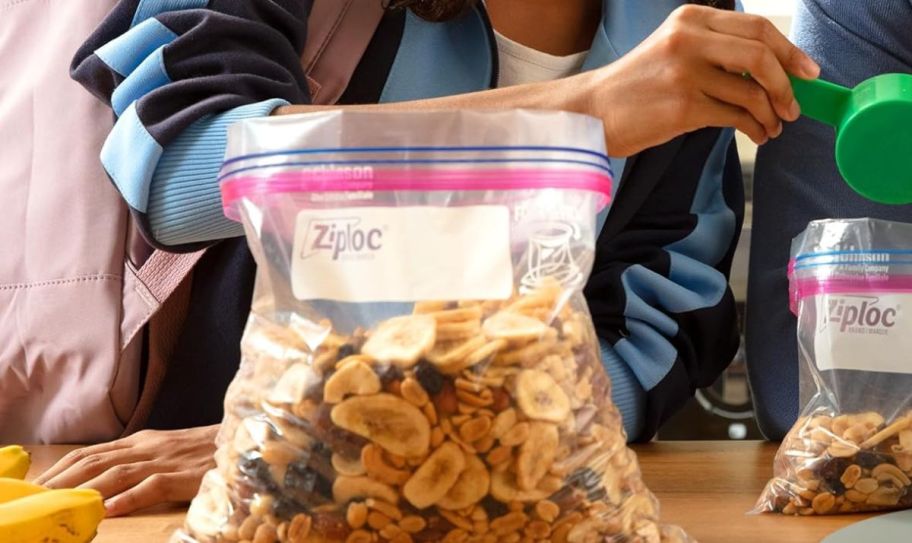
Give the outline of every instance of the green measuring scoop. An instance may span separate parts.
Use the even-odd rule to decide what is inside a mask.
[[[821,80],[804,80],[792,77],[792,85],[803,115],[830,125],[836,129],[835,158],[841,174],[846,181],[856,192],[873,201],[886,204],[912,204],[912,74],[885,74],[867,80],[852,89]]]

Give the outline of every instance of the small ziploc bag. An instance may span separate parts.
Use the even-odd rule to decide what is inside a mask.
[[[460,112],[391,114],[336,112],[244,122],[232,128],[222,187],[227,215],[242,220],[259,269],[252,311],[242,344],[243,363],[227,394],[215,469],[207,477],[175,542],[495,542],[499,541],[614,542],[688,541],[680,530],[657,525],[657,503],[641,480],[635,455],[628,448],[582,292],[594,260],[596,217],[611,197],[611,174],[600,121],[575,114],[522,111],[490,113]]]
[[[801,370],[802,415],[784,440],[775,460],[774,475],[755,508],[760,512],[774,511],[789,514],[830,514],[890,510],[912,506],[912,360],[908,357],[912,350],[912,225],[871,219],[814,221],[793,243],[790,276],[793,311],[798,315],[798,340]]]

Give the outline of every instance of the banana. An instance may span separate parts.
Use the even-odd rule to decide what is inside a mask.
[[[530,423],[530,430],[528,438],[521,444],[516,464],[516,479],[518,487],[522,490],[531,490],[536,488],[541,480],[545,475],[555,459],[559,445],[559,433],[558,428],[555,424],[535,421]]]
[[[522,490],[518,487],[514,473],[507,469],[503,470],[495,471],[491,474],[490,491],[491,496],[502,503],[508,503],[516,501],[526,503],[533,502],[537,502],[548,498],[551,493],[543,489]]]
[[[479,335],[467,340],[456,342],[450,341],[438,342],[433,349],[427,353],[427,359],[437,367],[441,371],[453,371],[454,374],[462,370],[457,368],[462,365],[466,357],[484,346],[486,342],[484,337]]]
[[[427,419],[419,409],[406,401],[396,396],[386,393],[368,396],[356,396],[345,400],[334,407],[330,414],[332,422],[337,426],[375,442],[389,452],[409,458],[425,456],[430,448],[430,426]]]
[[[84,489],[67,489],[63,490],[50,490],[22,498],[0,505],[0,541],[7,543],[32,543],[45,542],[68,543],[87,543],[95,537],[97,528],[105,513],[101,494],[94,490]]]
[[[518,375],[516,383],[516,400],[522,411],[531,419],[558,423],[563,422],[570,413],[570,401],[565,393],[552,377],[548,373],[538,370],[524,370]]]
[[[24,479],[31,465],[31,459],[29,453],[24,450],[21,446],[16,445],[0,448],[0,477],[5,477],[19,479]]]
[[[379,377],[368,365],[361,361],[354,361],[343,366],[330,376],[324,387],[324,401],[333,404],[340,403],[348,394],[359,395],[377,394],[382,388]]]
[[[436,502],[438,508],[452,511],[461,510],[476,504],[488,493],[490,485],[490,475],[486,466],[475,454],[465,453],[466,466],[454,485],[443,498]]]
[[[24,497],[46,491],[46,488],[18,479],[10,478],[0,478],[0,504]]]
[[[415,472],[404,486],[402,492],[404,497],[414,506],[419,509],[427,508],[442,499],[455,484],[466,465],[465,457],[461,448],[453,442],[446,442],[431,454],[428,458]]]
[[[529,341],[541,337],[548,328],[544,323],[537,319],[517,313],[506,311],[502,311],[486,319],[482,328],[484,333],[488,339],[503,339],[515,342]]]
[[[362,353],[380,362],[392,364],[404,369],[412,367],[434,346],[436,339],[437,322],[433,317],[426,315],[410,315],[390,319],[378,326],[362,347]]]

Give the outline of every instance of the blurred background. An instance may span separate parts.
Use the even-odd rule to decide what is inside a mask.
[[[744,342],[742,332],[742,348],[729,368],[712,387],[698,391],[696,398],[667,424],[659,434],[658,440],[728,440],[763,439],[754,421],[743,348]],[[737,139],[744,177],[747,200],[744,228],[734,262],[731,281],[735,296],[738,302],[739,313],[743,317],[746,298],[748,265],[750,245],[752,206],[751,198],[754,164],[757,148],[750,140],[739,133]],[[787,36],[791,26],[792,16],[797,0],[741,0],[746,11],[762,15],[768,18]]]

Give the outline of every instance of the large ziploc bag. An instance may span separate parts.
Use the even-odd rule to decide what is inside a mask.
[[[596,215],[609,202],[612,180],[599,120],[558,112],[461,112],[417,113],[334,112],[242,122],[232,128],[222,184],[226,213],[242,221],[259,269],[251,315],[242,343],[243,362],[227,394],[215,469],[207,475],[176,542],[308,542],[651,542],[688,540],[680,530],[657,525],[657,502],[642,482],[634,453],[628,448],[582,292],[594,260]]]
[[[783,442],[775,460],[774,475],[757,504],[757,510],[803,515],[866,512],[912,507],[912,289],[912,225],[871,219],[814,221],[793,243],[790,276],[793,309],[798,317],[798,340],[801,368],[800,393],[804,412]]]

